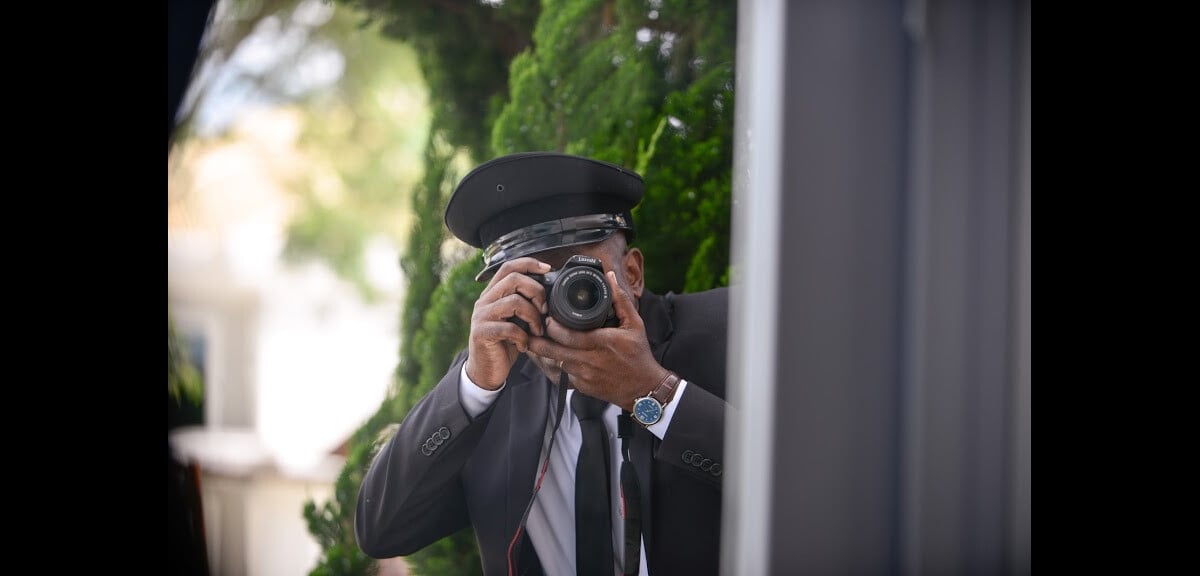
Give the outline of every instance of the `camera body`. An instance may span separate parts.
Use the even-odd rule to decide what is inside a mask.
[[[612,305],[612,295],[600,259],[585,255],[572,255],[559,270],[553,270],[543,275],[533,274],[528,275],[542,284],[546,292],[547,311],[549,316],[568,328],[581,331],[605,327],[615,327],[620,324]],[[528,331],[528,326],[517,317],[511,320]]]

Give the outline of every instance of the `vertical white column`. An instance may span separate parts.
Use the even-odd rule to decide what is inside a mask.
[[[733,268],[729,350],[730,400],[738,412],[727,417],[726,451],[728,462],[723,509],[724,525],[721,573],[750,576],[768,573],[773,469],[777,305],[781,182],[784,31],[785,4],[780,0],[753,0],[739,4],[733,198]]]

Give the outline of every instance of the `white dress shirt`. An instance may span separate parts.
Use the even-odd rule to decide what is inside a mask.
[[[574,390],[569,389],[562,424],[558,431],[546,476],[527,519],[526,529],[546,574],[575,574],[575,523],[574,519],[575,467],[582,441],[578,420],[573,413],[570,400]],[[623,562],[624,548],[624,523],[620,507],[620,467],[622,460],[621,443],[617,433],[617,418],[621,410],[618,406],[609,405],[604,415],[605,426],[609,436],[612,503],[614,559]],[[467,414],[473,419],[486,411],[504,388],[492,391],[478,387],[467,377],[464,363],[460,376],[460,399]],[[661,439],[665,436],[679,399],[686,390],[687,382],[681,380],[672,401],[668,403],[659,422],[646,429]],[[639,574],[649,575],[643,535],[641,550]],[[548,445],[544,442],[537,465],[539,471],[545,459]],[[646,486],[650,479],[638,478],[641,485]],[[620,574],[619,568],[614,566],[614,574]],[[547,423],[553,424],[553,413]]]

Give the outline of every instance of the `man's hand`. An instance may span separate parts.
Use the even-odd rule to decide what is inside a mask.
[[[529,352],[542,357],[562,362],[562,369],[568,373],[575,388],[591,396],[605,400],[631,412],[634,400],[651,391],[669,373],[654,358],[647,339],[644,325],[630,292],[619,284],[613,271],[607,269],[606,278],[612,291],[614,309],[620,323],[617,327],[580,331],[570,330],[552,319],[547,322],[546,334],[533,337],[528,340]]]
[[[519,355],[529,348],[530,334],[509,320],[515,316],[525,322],[534,336],[543,336],[543,319],[546,308],[544,287],[526,274],[544,274],[550,271],[550,265],[529,257],[504,262],[475,303],[471,321],[468,358],[466,368],[467,377],[477,385],[488,390],[495,390],[504,384],[507,374]]]

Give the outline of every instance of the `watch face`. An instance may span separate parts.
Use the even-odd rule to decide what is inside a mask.
[[[645,397],[638,400],[634,405],[633,416],[641,423],[647,426],[655,424],[662,417],[662,408],[657,401],[649,397]]]

